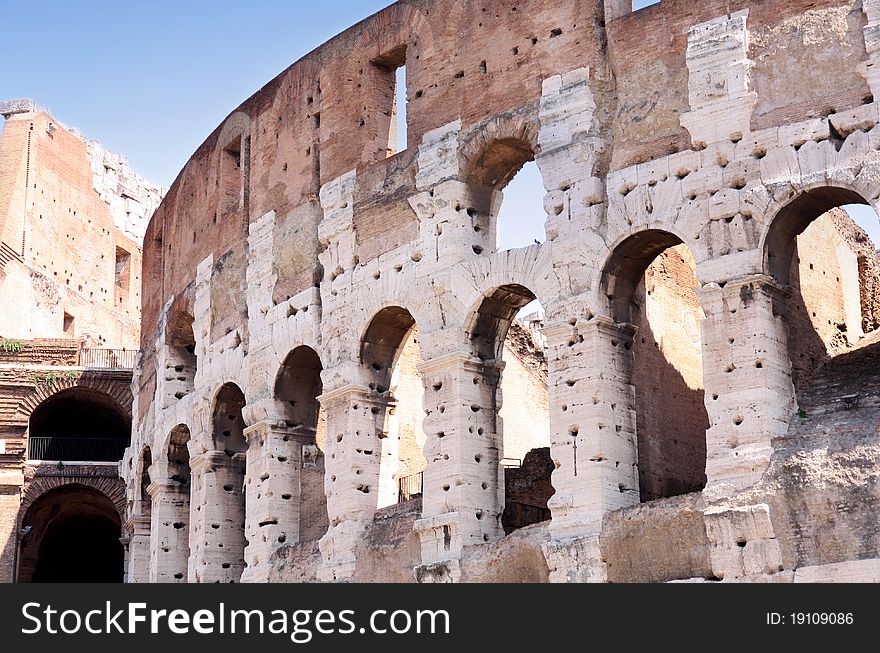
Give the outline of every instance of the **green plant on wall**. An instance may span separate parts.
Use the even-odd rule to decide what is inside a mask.
[[[62,373],[54,372],[49,372],[42,376],[36,373],[32,375],[31,379],[35,386],[41,386],[49,388],[57,384],[62,378],[67,379],[76,379],[77,373],[72,370],[68,370]]]
[[[0,349],[2,349],[4,353],[8,353],[17,354],[22,352],[25,347],[23,343],[15,340],[11,340],[3,339],[0,343]]]

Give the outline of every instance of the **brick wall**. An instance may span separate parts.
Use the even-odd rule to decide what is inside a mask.
[[[114,220],[114,212],[144,213],[148,209],[127,196],[139,194],[120,181],[112,194],[107,175],[96,175],[96,145],[71,132],[46,113],[17,114],[6,121],[0,141],[0,157],[8,164],[0,168],[0,208],[3,243],[22,258],[7,263],[0,292],[0,336],[19,339],[73,337],[84,338],[91,347],[136,348],[139,341],[141,275],[141,248],[130,233],[125,233]],[[104,179],[101,197],[96,189],[96,179]]]
[[[650,264],[636,290],[635,301],[639,309],[634,317],[638,327],[633,348],[634,360],[632,382],[636,390],[636,407],[640,493],[643,501],[697,491],[705,485],[706,437],[708,418],[704,404],[701,341],[702,310],[698,304],[695,289],[698,285],[693,258],[684,245],[667,249]]]

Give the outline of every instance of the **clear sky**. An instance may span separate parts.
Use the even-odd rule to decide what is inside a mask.
[[[0,0],[0,24],[3,28],[4,61],[0,65],[0,99],[28,96],[49,107],[56,119],[103,143],[105,147],[128,156],[133,168],[155,182],[170,184],[194,150],[235,107],[299,58],[340,31],[390,4],[392,0],[253,0],[248,3],[200,0],[152,0],[148,2],[97,0],[42,0],[38,3],[20,0]],[[506,190],[500,222],[501,245],[506,248],[522,246],[544,239],[543,189],[536,165],[530,163]],[[880,224],[874,215],[860,221],[880,244]],[[634,9],[653,4],[657,0],[635,0]]]

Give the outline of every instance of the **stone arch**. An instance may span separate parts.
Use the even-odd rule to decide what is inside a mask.
[[[399,38],[401,32],[405,30],[408,38],[414,37],[426,40],[425,49],[429,52],[433,47],[433,33],[432,24],[418,8],[409,2],[398,2],[381,10],[361,23],[362,28],[355,38],[352,54],[359,60],[364,58],[371,59],[382,54],[383,48],[387,49],[389,42],[396,42]]]
[[[126,506],[125,485],[118,477],[102,476],[89,477],[83,476],[37,476],[27,484],[25,489],[20,507],[20,515],[24,515],[33,503],[45,494],[52,491],[71,486],[80,486],[89,488],[106,496],[113,504],[122,523],[126,517]]]
[[[107,476],[99,478],[67,477],[39,477],[26,488],[26,496],[19,509],[16,532],[26,531],[20,545],[16,577],[19,582],[96,582],[120,582],[124,576],[124,556],[120,538],[124,516],[124,487],[120,479]]]
[[[499,116],[477,126],[460,142],[458,153],[459,157],[460,180],[467,186],[466,207],[475,235],[474,252],[480,255],[485,251],[492,252],[507,248],[514,243],[502,243],[499,219],[505,205],[503,192],[515,178],[536,181],[534,175],[540,176],[540,182],[524,189],[528,197],[540,207],[536,216],[541,225],[531,224],[525,230],[530,228],[545,236],[546,213],[544,209],[545,181],[539,167],[530,174],[518,175],[526,166],[536,161],[538,127],[536,113],[530,112]]]
[[[508,283],[487,289],[470,309],[465,330],[471,356],[479,360],[478,372],[473,381],[480,389],[479,414],[485,414],[475,435],[491,434],[478,457],[489,486],[496,486],[500,500],[498,525],[506,534],[529,524],[550,520],[548,502],[553,493],[550,477],[553,469],[550,453],[550,411],[546,357],[543,337],[535,327],[516,320],[523,307],[539,299],[531,288],[519,283]]]
[[[483,299],[500,287],[514,285],[523,286],[529,289],[551,317],[558,311],[566,293],[560,284],[560,280],[553,272],[551,251],[549,247],[535,245],[531,247],[497,253],[490,257],[483,258],[453,271],[452,285],[464,308],[461,318],[465,331],[470,330]]]
[[[224,123],[218,136],[217,145],[216,173],[217,177],[217,217],[237,216],[241,220],[243,233],[247,237],[250,173],[250,116],[238,110],[228,117]]]
[[[273,396],[281,402],[285,420],[288,427],[309,429],[313,434],[313,438],[317,433],[320,421],[318,411],[317,399],[322,393],[320,374],[323,368],[320,357],[315,349],[307,345],[299,345],[290,350],[279,367],[273,386]],[[305,404],[310,400],[314,402],[313,406]]]
[[[248,444],[244,434],[245,425],[242,410],[246,404],[244,393],[236,383],[227,381],[218,386],[211,399],[211,418],[212,450],[199,455],[192,463],[193,471],[191,495],[195,505],[189,540],[194,543],[194,557],[202,563],[190,569],[191,581],[238,583],[246,566],[244,552],[247,544],[245,526],[247,510],[244,484],[247,465]],[[198,447],[188,447],[191,452]]]
[[[366,291],[358,292],[355,303],[359,306],[357,321],[346,332],[350,335],[345,344],[345,351],[341,355],[350,357],[350,360],[360,360],[363,341],[376,317],[386,309],[395,308],[404,310],[410,314],[421,332],[430,330],[432,326],[441,322],[439,303],[428,299],[420,303],[412,300],[420,292],[414,288],[410,278],[399,280],[384,273],[381,278]]]
[[[198,368],[197,344],[193,326],[194,318],[188,307],[182,307],[169,316],[165,329],[165,378],[167,383],[166,396],[166,401],[179,400],[195,390],[195,379]]]
[[[37,388],[36,395],[48,395],[27,413],[28,426],[27,437],[29,458],[40,460],[91,461],[115,462],[122,459],[131,439],[131,422],[130,405],[120,404],[117,398],[107,392],[107,387],[97,383],[98,388],[89,385],[72,383],[70,379],[62,379],[68,383],[52,384],[51,390],[42,385]],[[27,398],[33,401],[34,395]]]
[[[191,432],[186,424],[179,424],[170,431],[165,448],[165,453],[168,466],[169,478],[174,481],[182,485],[189,485],[189,453],[188,444],[192,437]],[[175,471],[175,466],[186,466],[187,470]]]
[[[223,148],[227,147],[237,138],[246,138],[250,136],[250,130],[251,120],[247,113],[240,111],[236,111],[228,116],[224,122],[217,140],[218,147]]]
[[[706,433],[709,423],[704,394],[701,325],[704,315],[697,296],[696,260],[680,237],[671,231],[650,229],[633,233],[615,245],[602,270],[599,295],[607,301],[607,313],[615,323],[635,325],[636,329],[627,361],[626,380],[634,388],[638,465],[639,495],[643,501],[700,491],[706,484]]]
[[[149,518],[151,513],[151,500],[148,489],[151,483],[150,469],[153,465],[152,448],[145,444],[141,449],[138,459],[137,472],[137,495],[135,499],[139,506],[138,513],[144,517]]]
[[[150,582],[187,582],[190,555],[191,485],[192,476],[188,446],[192,435],[186,424],[178,424],[167,435],[157,463],[158,470],[152,473],[151,497],[153,503],[150,539]]]
[[[419,329],[416,320],[408,310],[400,306],[387,306],[376,313],[371,319],[360,340],[359,363],[366,376],[370,392],[385,406],[384,415],[377,415],[377,422],[385,435],[381,442],[378,508],[386,507],[401,500],[401,480],[420,475],[427,465],[423,452],[425,438],[422,428],[422,405],[423,389],[420,368],[422,362]]]
[[[247,445],[243,433],[246,426],[242,413],[246,403],[245,395],[237,383],[233,381],[226,381],[219,385],[214,392],[210,403],[211,407],[211,422],[214,451],[228,451],[234,453],[246,453]]]
[[[791,258],[795,250],[795,240],[816,218],[834,208],[849,204],[872,205],[863,196],[850,185],[836,185],[820,184],[792,193],[788,201],[777,203],[777,208],[767,222],[761,243],[764,267],[763,272],[783,284],[788,284]]]
[[[669,230],[651,229],[636,232],[623,238],[612,247],[602,270],[599,288],[601,297],[607,298],[609,315],[618,322],[631,322],[631,304],[636,288],[645,270],[656,257],[669,248],[682,245],[684,240]]]
[[[70,376],[62,375],[51,383],[45,383],[37,384],[32,391],[21,400],[17,408],[17,413],[23,421],[28,421],[35,409],[53,396],[68,390],[79,388],[89,389],[103,394],[111,398],[125,414],[128,420],[132,419],[131,409],[133,398],[132,398],[130,381],[110,378],[105,374],[100,375],[88,372],[78,372],[76,376]]]
[[[498,191],[507,184],[526,162],[534,160],[538,144],[538,131],[537,116],[513,115],[506,115],[493,118],[476,128],[460,143],[459,152],[462,163],[461,179],[466,183]]]
[[[507,284],[493,289],[485,294],[471,311],[465,331],[473,345],[474,353],[483,360],[491,360],[500,359],[508,329],[517,312],[538,297],[527,287],[519,284]]]
[[[854,183],[829,180],[792,191],[774,201],[762,242],[762,272],[787,291],[778,294],[773,305],[775,313],[784,316],[786,349],[791,366],[791,379],[800,410],[808,412],[827,403],[827,389],[834,387],[842,395],[862,392],[862,387],[847,386],[847,374],[839,371],[840,366],[872,355],[873,345],[862,347],[864,338],[872,329],[870,289],[876,284],[878,260],[875,245],[841,207],[855,204],[875,207]]]
[[[325,412],[318,399],[324,391],[321,376],[323,367],[319,353],[312,347],[300,344],[291,349],[278,370],[273,387],[273,397],[281,406],[285,426],[281,443],[274,444],[275,453],[285,451],[284,456],[295,463],[295,468],[287,474],[284,486],[287,493],[282,495],[282,501],[295,502],[295,505],[284,505],[284,515],[296,521],[292,526],[299,542],[314,541],[323,536],[328,529],[327,504],[325,485],[326,419]],[[279,520],[279,527],[284,526],[283,520]]]

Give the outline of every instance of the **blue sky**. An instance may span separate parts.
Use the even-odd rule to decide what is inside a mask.
[[[55,118],[128,157],[134,169],[158,183],[169,184],[204,138],[239,104],[293,62],[340,31],[392,3],[388,0],[255,0],[249,4],[200,0],[154,0],[140,3],[103,0],[42,0],[38,4],[17,0],[1,0],[0,25],[4,27],[4,60],[0,67],[0,98],[29,97],[50,108]],[[501,245],[506,248],[522,246],[544,239],[543,189],[537,169],[532,163],[506,188],[500,223]],[[880,225],[873,213],[870,220],[859,219],[860,225],[870,226],[876,242],[880,242]],[[636,0],[634,9],[656,3],[652,0]]]

